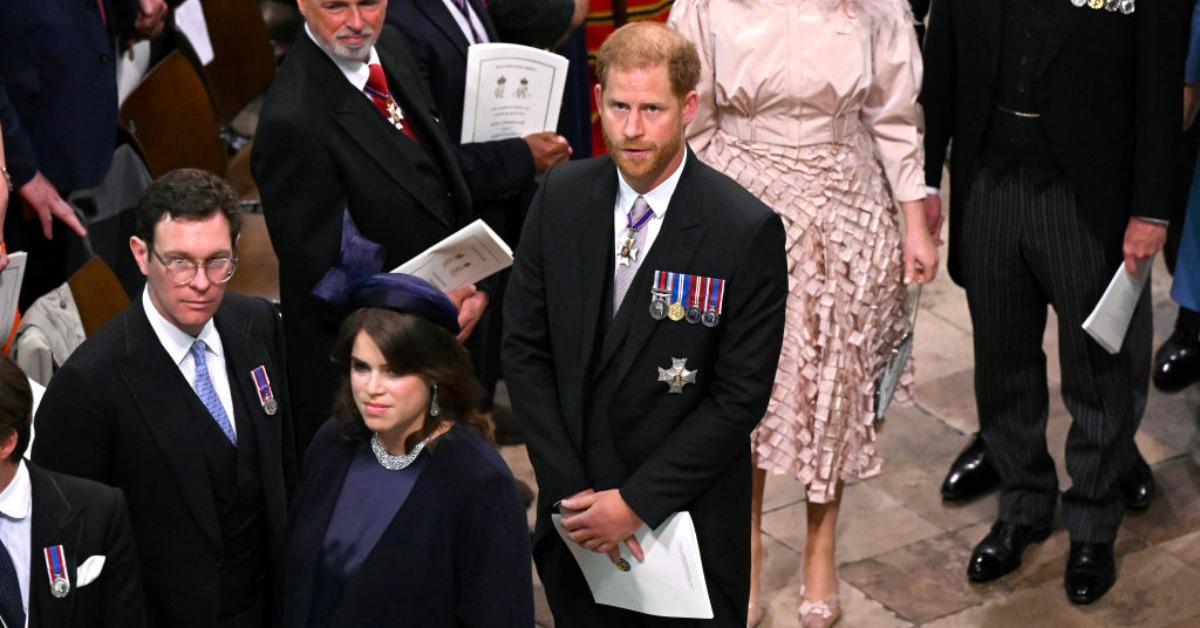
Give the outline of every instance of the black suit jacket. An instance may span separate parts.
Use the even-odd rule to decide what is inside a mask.
[[[154,334],[139,298],[82,344],[52,378],[37,413],[37,437],[34,441],[33,459],[45,467],[118,487],[126,496],[138,548],[150,625],[177,628],[208,628],[215,625],[220,607],[220,574],[223,543],[211,480],[189,416],[189,406],[173,394],[188,384]],[[271,557],[279,555],[286,524],[286,503],[295,473],[287,381],[283,374],[283,335],[277,312],[264,300],[226,294],[214,320],[225,351],[232,394],[241,395],[250,414],[241,425],[252,425],[258,449]],[[275,415],[268,415],[260,406],[250,371],[265,366],[280,407]]]
[[[464,144],[459,143],[462,128],[468,41],[442,0],[401,0],[388,4],[387,21],[405,36],[422,78],[430,89],[434,106],[455,148],[457,158],[473,200],[478,203],[513,195],[524,187],[533,184],[534,168],[532,154],[526,142],[521,138]],[[500,41],[487,12],[480,0],[468,0],[485,29],[490,42]]]
[[[303,32],[297,37],[266,95],[252,153],[252,169],[261,193],[269,233],[279,261],[281,302],[291,359],[288,371],[294,393],[297,444],[301,452],[330,411],[339,376],[329,359],[332,342],[347,311],[317,300],[309,292],[338,260],[344,211],[348,209],[362,235],[384,246],[386,271],[392,269],[469,223],[473,217],[470,199],[444,128],[435,118],[433,101],[400,34],[386,25],[376,46],[391,90],[422,143],[419,148],[389,125],[362,92],[355,90],[331,59]],[[411,167],[415,151],[423,150],[441,170],[445,183],[426,180]]]
[[[552,503],[595,485],[585,466],[585,425],[596,404],[597,382],[608,381],[607,419],[623,469],[607,469],[607,476],[624,476],[618,487],[623,498],[648,526],[657,527],[672,513],[689,510],[695,521],[707,577],[719,583],[731,600],[746,599],[749,551],[750,434],[766,410],[781,348],[787,281],[783,226],[777,215],[732,180],[707,166],[690,153],[657,237],[634,278],[624,304],[599,342],[597,331],[611,311],[608,286],[613,269],[613,215],[618,184],[616,168],[608,156],[566,163],[550,170],[529,212],[505,304],[506,333],[503,349],[506,378],[516,416],[520,418],[540,487],[534,548],[551,532]],[[651,318],[648,311],[654,270],[674,271],[726,279],[724,311],[716,328]],[[687,368],[698,370],[696,384],[685,387],[682,395],[668,394],[668,385],[657,381],[659,367],[671,367],[673,358],[687,358]]]
[[[350,577],[329,628],[363,628],[394,625],[406,618],[423,628],[527,628],[533,625],[534,613],[527,524],[510,471],[495,449],[470,428],[459,424],[422,453],[428,460],[408,497],[356,573]],[[332,418],[319,431],[305,457],[303,478],[298,491],[282,582],[282,625],[287,628],[309,626],[322,546],[348,471],[363,441],[346,439]]]
[[[30,628],[136,628],[146,625],[142,588],[133,536],[122,491],[95,482],[47,471],[27,461],[32,490],[32,501],[29,621]],[[57,598],[52,593],[43,549],[61,544],[71,587],[65,597]],[[99,575],[84,586],[79,586],[77,567],[92,556],[104,556],[104,565]]]
[[[1039,67],[1038,91],[1041,120],[1059,167],[1072,184],[1078,208],[1090,228],[1106,243],[1114,268],[1121,257],[1121,238],[1130,215],[1168,219],[1170,211],[1170,180],[1181,118],[1180,78],[1182,74],[1181,44],[1187,24],[1179,0],[1138,1],[1133,15],[1076,7],[1066,0],[1041,2],[1048,26]],[[957,229],[978,164],[986,126],[995,109],[994,97],[1000,61],[1004,0],[934,0],[924,47],[925,77],[920,100],[926,112],[926,181],[938,187],[948,147],[952,144],[949,272],[958,281]]]

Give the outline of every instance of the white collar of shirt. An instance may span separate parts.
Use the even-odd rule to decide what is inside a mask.
[[[17,470],[11,482],[0,494],[0,515],[11,520],[23,520],[30,515],[32,503],[31,483],[29,474],[25,463],[23,459],[19,461]]]
[[[199,335],[194,337],[181,330],[166,319],[156,308],[150,298],[147,289],[143,291],[142,302],[148,320],[160,343],[177,366],[181,365],[183,361],[190,353],[191,347],[195,340],[203,340],[207,347],[207,351],[224,360],[223,346],[212,319],[206,322]]]
[[[635,191],[626,181],[618,169],[618,190],[616,210],[624,222],[630,209],[638,196],[642,196],[653,211],[656,220],[663,218],[676,189],[687,159],[687,148],[683,147],[683,157],[675,171],[659,185],[647,193],[641,194]]]
[[[379,64],[380,60],[375,46],[371,47],[367,63],[359,61],[347,59],[331,54],[319,41],[306,23],[304,29],[308,36],[337,66],[346,78],[358,91],[362,92],[366,86],[369,78],[369,64]]]

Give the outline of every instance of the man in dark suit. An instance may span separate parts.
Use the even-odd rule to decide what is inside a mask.
[[[81,236],[86,233],[64,198],[74,191],[98,185],[108,171],[116,144],[117,102],[115,35],[153,37],[161,31],[167,7],[163,0],[10,0],[0,3],[0,126],[3,130],[8,169],[19,198],[3,223],[7,249],[30,251],[30,263],[22,288],[21,308],[66,279],[68,229]]]
[[[1063,397],[1073,420],[1065,454],[1073,486],[1063,495],[1063,516],[1072,543],[1063,584],[1072,603],[1087,604],[1101,597],[1115,581],[1114,542],[1123,511],[1119,479],[1139,461],[1133,438],[1145,406],[1149,372],[1150,326],[1148,294],[1143,294],[1119,354],[1110,355],[1080,328],[1119,267],[1132,273],[1163,246],[1174,147],[1179,135],[1182,16],[1177,2],[986,0],[936,0],[925,44],[925,83],[921,99],[926,111],[927,184],[937,189],[948,146],[953,142],[949,271],[966,290],[974,331],[976,397],[982,436],[1003,485],[997,522],[972,555],[967,574],[974,581],[989,581],[1017,569],[1024,547],[1048,535],[1059,495],[1055,467],[1045,445],[1048,397],[1042,338],[1049,303],[1057,311]],[[935,214],[937,195],[929,196]]]
[[[101,627],[108,628],[138,628],[146,625],[141,585],[132,532],[122,491],[98,483],[48,471],[22,459],[30,440],[33,400],[29,382],[24,373],[7,356],[0,356],[0,515],[0,621],[0,625],[39,628]]]
[[[512,246],[516,245],[526,208],[534,186],[534,177],[570,156],[571,148],[565,139],[553,132],[534,133],[525,137],[483,142],[460,143],[466,82],[468,45],[500,41],[482,0],[396,0],[388,4],[386,21],[404,35],[422,77],[431,92],[435,109],[449,136],[472,199],[474,212]],[[499,352],[503,287],[499,286],[492,296],[490,309],[477,332],[468,341],[477,376],[484,387],[483,410],[490,412],[493,393],[499,376]]]
[[[252,155],[252,168],[261,193],[269,234],[279,259],[281,304],[291,358],[289,372],[294,398],[297,445],[302,452],[317,428],[328,417],[339,377],[329,357],[333,339],[347,311],[312,297],[311,290],[336,262],[341,243],[343,216],[347,210],[363,236],[384,246],[386,269],[394,268],[472,221],[471,199],[444,127],[434,115],[433,99],[401,35],[383,24],[387,5],[385,0],[352,0],[331,4],[313,0],[298,1],[306,22],[305,32],[298,36],[268,91],[261,114]],[[449,296],[459,307],[464,339],[470,334],[486,306],[488,295],[469,287]]]
[[[549,171],[533,204],[521,240],[506,305],[505,372],[514,408],[525,434],[540,490],[532,553],[557,621],[574,626],[743,625],[746,619],[749,583],[750,434],[767,406],[781,344],[787,279],[782,223],[772,211],[731,180],[703,164],[685,148],[683,129],[696,112],[699,59],[692,44],[660,23],[636,22],[616,31],[599,50],[597,99],[610,156],[570,162]],[[634,533],[643,523],[655,529],[674,513],[688,511],[694,520],[714,619],[679,622],[597,605],[565,543],[552,529],[551,514],[556,505],[573,542],[618,560],[642,555]]]
[[[283,334],[278,314],[268,302],[223,293],[235,269],[239,217],[236,197],[224,180],[199,170],[176,170],[149,186],[138,207],[137,234],[130,247],[148,283],[142,297],[87,339],[53,377],[39,407],[33,459],[47,468],[99,481],[123,489],[128,501],[143,576],[149,625],[174,628],[266,627],[274,560],[281,548],[288,494],[294,478],[289,397],[284,369]]]

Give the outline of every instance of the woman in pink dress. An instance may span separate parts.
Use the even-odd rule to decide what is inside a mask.
[[[893,348],[910,328],[906,284],[930,282],[937,268],[937,249],[924,213],[922,113],[916,101],[923,68],[906,0],[676,0],[669,23],[697,45],[702,61],[699,113],[688,128],[690,146],[702,160],[737,180],[782,216],[787,232],[790,284],[785,339],[770,407],[752,439],[759,471],[756,475],[750,623],[759,619],[757,576],[762,564],[759,526],[764,469],[793,476],[806,485],[808,521],[800,617],[803,626],[831,626],[840,616],[834,548],[838,504],[844,480],[878,475],[881,463],[876,447],[873,405],[874,386]],[[908,399],[912,378],[909,366],[896,395],[899,402]]]

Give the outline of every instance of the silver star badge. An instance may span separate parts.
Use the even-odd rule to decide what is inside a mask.
[[[403,129],[403,122],[404,118],[401,110],[396,102],[393,100],[387,104],[387,108],[389,119],[396,127],[398,129]]]
[[[686,365],[687,358],[672,358],[672,366],[670,369],[658,368],[658,381],[668,383],[669,387],[668,394],[682,394],[683,388],[686,384],[695,384],[696,380],[697,370],[687,370]]]
[[[619,253],[618,263],[622,266],[630,266],[632,262],[637,260],[638,256],[638,248],[635,246],[633,238],[629,238],[623,245]]]

